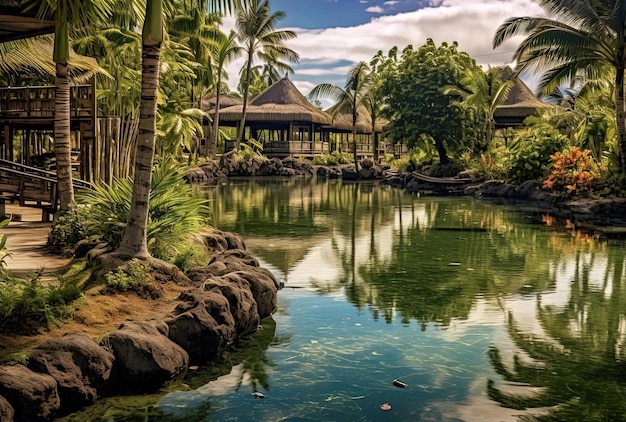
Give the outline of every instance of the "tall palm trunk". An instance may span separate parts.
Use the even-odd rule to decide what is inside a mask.
[[[162,25],[162,0],[148,0],[143,35],[142,60],[142,77],[139,132],[137,139],[137,151],[135,163],[133,191],[128,222],[120,245],[115,254],[140,258],[149,258],[150,256],[147,245],[147,229],[152,170],[155,152],[156,136],[156,102],[159,78],[161,43],[163,38]]]
[[[219,135],[219,115],[221,94],[220,89],[222,76],[221,73],[221,69],[218,70],[217,83],[216,95],[215,108],[215,112],[213,122],[213,127],[211,140],[209,144],[209,149],[208,154],[210,158],[214,158],[216,154]]]
[[[66,212],[74,205],[74,197],[71,167],[71,149],[70,116],[70,89],[67,63],[56,63],[55,92],[54,147],[56,161],[60,210],[61,214]]]
[[[68,62],[69,58],[69,42],[67,12],[67,1],[58,0],[57,5],[57,15],[55,33],[54,60],[56,65],[55,80],[55,108],[54,131],[54,148],[56,161],[60,212],[62,214],[69,210],[74,204],[74,197],[71,168],[70,97]]]
[[[246,65],[245,83],[243,95],[242,116],[238,132],[236,146],[238,150],[239,144],[243,139],[245,131],[245,127],[247,108],[248,102],[250,81],[251,77],[251,73],[253,54],[253,50],[252,46],[248,46],[248,59]]]
[[[616,72],[615,89],[616,120],[618,136],[618,142],[620,154],[620,161],[622,174],[626,173],[626,124],[625,117],[626,119],[624,92],[624,66],[617,68]]]

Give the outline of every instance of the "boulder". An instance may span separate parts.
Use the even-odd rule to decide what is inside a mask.
[[[121,325],[119,329],[109,334],[107,340],[113,351],[115,358],[115,367],[119,377],[128,387],[139,388],[145,391],[158,389],[165,382],[173,379],[186,372],[189,362],[189,357],[186,351],[167,337],[169,327],[165,323],[149,322],[129,322]]]
[[[0,396],[0,421],[3,422],[12,422],[14,419],[14,410],[12,406],[10,404],[4,397]]]
[[[241,237],[233,233],[216,230],[211,231],[203,234],[203,242],[209,253],[214,254],[220,254],[230,249],[240,249],[245,250],[246,248],[245,243]]]
[[[93,403],[106,383],[110,379],[114,361],[113,354],[101,347],[85,333],[72,333],[56,339],[49,340],[31,351],[28,356],[28,366],[31,370],[49,375],[56,380],[61,406],[60,413],[68,413]]]
[[[190,362],[194,364],[202,364],[215,357],[233,343],[237,337],[235,321],[231,313],[228,300],[218,291],[204,291],[200,289],[193,289],[182,294],[179,298],[180,302],[173,312],[171,317],[166,322],[169,328],[169,338],[189,353]]]
[[[220,277],[211,277],[203,284],[202,288],[206,291],[218,291],[228,300],[229,304],[230,312],[235,322],[235,328],[238,337],[257,331],[260,319],[257,307],[257,303],[252,293],[250,284],[246,279],[235,273],[231,273]]]
[[[273,274],[268,269],[261,267],[252,269],[237,271],[235,274],[244,279],[249,283],[252,294],[256,302],[259,315],[261,319],[268,317],[276,311],[277,307],[277,299],[279,284]]]
[[[57,389],[57,383],[54,378],[49,375],[37,373],[22,365],[16,365],[12,366],[4,366],[0,367],[0,396],[4,397],[10,404],[14,411],[14,419],[16,422],[23,421],[32,421],[51,420],[60,408],[60,402]]]

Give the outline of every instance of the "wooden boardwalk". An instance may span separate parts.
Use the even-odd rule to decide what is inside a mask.
[[[6,214],[11,214],[14,218],[7,227],[0,229],[0,235],[7,235],[7,249],[11,256],[5,257],[6,267],[16,277],[25,277],[37,270],[44,269],[44,276],[56,272],[69,264],[71,259],[50,253],[45,248],[49,231],[51,226],[51,222],[42,222],[40,213],[37,209],[29,207],[22,207],[16,204],[6,204]]]

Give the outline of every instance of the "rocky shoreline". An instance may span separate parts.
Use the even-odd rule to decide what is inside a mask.
[[[473,181],[473,173],[469,171],[457,175],[456,179],[467,179],[471,181],[466,184],[449,184],[429,183],[417,178],[413,172],[398,172],[383,168],[367,158],[359,162],[359,173],[354,172],[354,165],[326,166],[314,165],[308,162],[290,157],[283,159],[274,158],[267,160],[256,156],[247,161],[238,161],[233,153],[223,154],[220,158],[188,172],[186,176],[188,182],[202,184],[214,184],[221,180],[236,176],[254,177],[259,176],[315,176],[326,179],[340,179],[348,181],[365,180],[372,180],[416,194],[453,195],[464,195],[482,198],[497,198],[507,202],[525,202],[521,205],[532,205],[555,217],[570,221],[580,227],[606,236],[626,236],[626,198],[600,199],[582,198],[570,198],[544,191],[539,181],[528,181],[519,185],[514,185],[501,180]]]
[[[410,172],[405,173],[385,172],[385,177],[382,182],[415,194],[424,194],[464,195],[487,199],[497,199],[505,203],[526,206],[530,205],[559,219],[568,220],[575,226],[608,237],[626,237],[626,198],[594,199],[586,197],[573,198],[548,192],[541,188],[542,184],[533,180],[525,182],[519,185],[511,184],[501,180],[493,180],[470,183],[466,185],[444,185],[436,186],[418,179]]]
[[[213,359],[241,338],[256,331],[262,319],[271,315],[276,309],[279,284],[271,272],[259,265],[258,261],[247,252],[244,241],[237,235],[215,230],[203,236],[204,244],[214,257],[206,266],[192,269],[175,281],[189,287],[179,298],[176,307],[160,319],[127,321],[98,343],[85,333],[76,332],[45,342],[27,353],[27,365],[0,365],[0,422],[48,420],[71,413],[95,402],[98,398],[121,392],[141,393],[157,390],[167,382],[184,375],[191,365],[200,365]]]

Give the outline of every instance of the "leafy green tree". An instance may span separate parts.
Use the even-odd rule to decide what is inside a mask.
[[[361,61],[352,68],[347,78],[344,88],[328,83],[319,84],[309,93],[309,98],[313,101],[323,98],[329,99],[337,104],[333,108],[333,117],[338,114],[348,113],[352,116],[353,155],[355,170],[358,174],[359,169],[358,167],[356,141],[356,125],[358,114],[358,109],[366,104],[367,97],[370,92],[372,77],[371,69],[367,63]]]
[[[585,0],[533,0],[546,11],[548,17],[513,17],[508,19],[499,27],[494,36],[493,43],[495,48],[514,36],[526,35],[526,39],[519,45],[513,57],[518,62],[517,71],[544,71],[540,86],[546,94],[552,93],[556,87],[581,76],[596,80],[606,66],[612,67],[615,84],[614,100],[617,126],[617,130],[622,172],[626,174],[626,130],[624,88],[624,73],[626,66],[626,6],[622,0],[589,1]]]
[[[289,30],[276,30],[277,22],[285,17],[285,13],[281,11],[271,13],[270,9],[269,0],[251,0],[237,12],[236,21],[236,30],[238,38],[246,55],[246,60],[242,72],[244,77],[242,118],[240,124],[237,137],[237,143],[243,139],[245,127],[246,113],[249,97],[248,88],[252,79],[252,70],[255,57],[266,63],[272,63],[282,70],[293,71],[290,67],[284,64],[281,59],[297,63],[300,56],[294,51],[284,45],[285,41],[296,37],[296,32]]]
[[[470,73],[461,79],[460,86],[444,87],[444,93],[451,95],[456,95],[462,98],[464,104],[470,107],[474,107],[478,110],[480,115],[477,120],[482,133],[483,141],[480,149],[484,149],[491,142],[495,128],[494,114],[497,107],[506,101],[508,95],[513,85],[513,80],[503,80],[502,75],[502,68],[496,67],[490,68],[485,72],[481,69]]]
[[[382,115],[389,120],[388,130],[391,138],[397,141],[405,141],[410,148],[422,142],[432,142],[437,150],[441,164],[449,164],[448,149],[459,148],[463,143],[465,134],[463,125],[466,111],[450,96],[443,93],[444,87],[452,85],[458,86],[465,75],[480,70],[473,59],[466,53],[458,51],[456,42],[451,45],[444,43],[437,47],[431,38],[416,51],[410,46],[404,49],[401,59],[397,63],[388,65],[384,70],[385,80],[382,89],[387,102]]]

